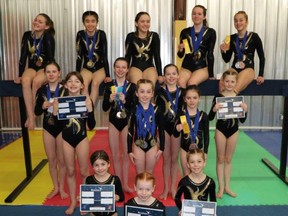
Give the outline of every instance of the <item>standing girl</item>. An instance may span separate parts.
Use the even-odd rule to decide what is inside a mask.
[[[53,183],[54,188],[50,194],[48,194],[47,199],[51,199],[59,193],[61,198],[64,199],[68,197],[64,190],[64,183],[66,172],[63,153],[62,142],[62,130],[61,125],[56,116],[53,115],[53,100],[63,94],[63,88],[61,84],[59,84],[59,78],[61,74],[60,66],[55,62],[48,62],[44,69],[44,72],[48,83],[40,88],[37,92],[36,96],[35,109],[34,111],[37,116],[44,113],[43,122],[43,141],[46,154],[48,158],[49,168],[50,175]]]
[[[131,160],[136,167],[136,174],[146,171],[152,173],[153,173],[156,162],[158,161],[164,150],[164,142],[165,140],[163,124],[163,115],[162,111],[158,105],[152,104],[152,100],[154,95],[154,86],[151,80],[144,79],[140,79],[137,83],[136,90],[136,95],[138,98],[138,103],[136,106],[135,110],[130,116],[128,123],[128,150],[129,156]],[[158,149],[157,130],[160,142],[160,149]],[[133,151],[132,150],[132,146],[134,140]]]
[[[46,77],[44,73],[44,66],[50,61],[54,61],[55,45],[54,35],[55,33],[54,26],[53,22],[47,14],[41,13],[35,17],[32,23],[32,31],[25,32],[22,38],[21,47],[21,53],[19,63],[19,77],[14,81],[17,83],[22,83],[22,90],[26,108],[27,115],[27,119],[25,123],[25,127],[29,129],[34,129],[35,125],[35,118],[33,110],[35,105],[34,101],[37,90],[39,89],[46,80]],[[28,67],[26,68],[27,58],[28,60]]]
[[[63,147],[65,163],[67,172],[67,182],[70,195],[70,207],[64,212],[68,215],[74,214],[73,213],[77,203],[76,194],[76,175],[75,156],[77,156],[81,176],[84,183],[86,178],[89,174],[89,165],[88,161],[89,153],[89,141],[87,135],[86,127],[92,130],[96,124],[93,111],[93,104],[91,100],[87,94],[86,96],[86,106],[88,113],[88,118],[71,118],[68,120],[64,120],[63,125],[62,135],[63,141]],[[68,92],[68,96],[81,96],[81,91],[84,87],[84,82],[82,77],[79,72],[71,72],[66,75],[65,82],[65,87]],[[58,104],[56,99],[54,103],[53,114],[57,116],[58,108]]]
[[[200,100],[200,91],[196,85],[189,85],[185,90],[183,94],[184,100],[184,104],[185,108],[180,114],[177,121],[176,125],[176,129],[174,132],[174,136],[177,137],[181,134],[181,150],[180,150],[182,170],[184,175],[189,175],[190,171],[187,166],[186,154],[189,150],[197,148],[205,150],[204,151],[206,155],[208,153],[209,141],[209,122],[207,114],[203,111],[199,111],[198,107]]]
[[[137,13],[135,20],[136,32],[130,32],[127,36],[125,41],[126,53],[124,57],[128,59],[130,66],[128,76],[130,81],[136,84],[138,80],[142,78],[151,80],[154,85],[156,84],[157,78],[161,84],[164,81],[162,75],[162,70],[160,54],[160,41],[159,36],[156,32],[150,31],[150,15],[146,12],[141,12]]]
[[[238,196],[230,188],[230,181],[232,165],[232,159],[236,146],[239,132],[238,127],[238,122],[244,123],[246,119],[247,115],[245,115],[245,118],[233,119],[217,120],[215,133],[215,137],[217,157],[216,169],[219,188],[217,195],[217,198],[222,198],[224,192],[233,197]],[[234,69],[229,69],[223,73],[222,77],[223,83],[223,88],[222,94],[217,95],[214,97],[212,106],[209,115],[209,120],[213,120],[217,111],[223,106],[219,103],[216,103],[216,97],[233,97],[237,95],[234,90],[237,84],[237,80],[238,74]],[[247,105],[243,102],[241,106],[246,113],[247,111]]]
[[[105,185],[103,184],[115,185],[115,201],[118,202],[123,202],[125,198],[124,193],[122,189],[122,185],[120,180],[118,176],[117,175],[113,175],[109,173],[110,162],[108,154],[105,151],[101,150],[96,150],[90,157],[90,162],[93,168],[94,174],[87,177],[85,183],[86,184],[98,184]],[[93,212],[93,215],[98,216],[117,216],[117,212],[113,212]]]
[[[109,67],[107,56],[107,41],[105,32],[97,28],[98,22],[99,21],[97,12],[92,11],[85,11],[82,16],[82,20],[85,30],[78,31],[76,38],[77,58],[76,67],[76,71],[80,72],[83,77],[84,81],[84,90],[85,94],[88,94],[88,89],[91,82],[91,91],[90,96],[92,100],[94,107],[98,98],[99,92],[99,87],[102,82],[110,80]]]
[[[129,171],[129,157],[127,151],[128,117],[129,112],[133,106],[133,99],[136,87],[136,85],[127,81],[126,77],[128,70],[128,61],[124,58],[120,57],[115,60],[114,65],[115,79],[105,85],[103,101],[102,107],[105,112],[110,109],[109,116],[109,124],[108,128],[109,138],[109,143],[112,154],[113,164],[116,175],[119,176],[123,184],[123,190],[129,192],[134,192],[128,185]],[[122,148],[120,148],[120,139],[121,139]],[[121,90],[119,93],[119,89]]]
[[[183,29],[180,34],[180,44],[178,47],[178,51],[177,55],[181,58],[185,55],[180,71],[179,84],[182,88],[186,88],[187,85],[198,85],[209,78],[213,80],[214,76],[213,68],[214,64],[214,55],[213,53],[216,40],[216,33],[213,28],[209,28],[206,18],[206,14],[207,10],[204,6],[200,5],[196,5],[192,11],[192,19],[194,26]]]
[[[203,170],[206,165],[206,159],[204,151],[201,149],[194,149],[188,151],[186,156],[187,164],[186,164],[190,172],[190,173],[181,179],[178,185],[178,189],[174,200],[180,212],[182,208],[182,200],[181,198],[183,194],[185,199],[189,199],[193,200],[206,201],[216,202],[215,183],[213,179],[205,174]]]
[[[232,64],[232,68],[233,68],[239,73],[238,78],[237,84],[234,89],[235,93],[238,94],[243,90],[253,81],[255,77],[254,64],[254,55],[256,49],[259,59],[259,73],[256,81],[258,85],[262,84],[264,81],[263,73],[264,73],[265,58],[263,48],[262,42],[260,38],[256,32],[247,32],[248,20],[248,16],[245,11],[238,11],[234,16],[234,25],[237,31],[237,33],[230,35],[225,38],[225,42],[220,45],[220,48],[223,60],[227,63],[229,62],[234,52],[234,59]],[[220,94],[223,89],[223,84],[220,79]]]
[[[156,95],[156,104],[162,107],[162,109],[164,112],[164,117],[165,143],[165,149],[163,153],[163,168],[164,188],[163,192],[160,196],[161,199],[166,199],[168,195],[169,189],[169,180],[171,180],[171,187],[172,198],[176,194],[177,187],[176,183],[178,174],[178,159],[180,147],[180,137],[176,137],[172,134],[175,127],[176,119],[177,114],[182,110],[183,100],[182,94],[184,90],[177,86],[179,75],[178,69],[176,65],[172,64],[167,64],[164,68],[165,85],[161,87],[158,91]]]

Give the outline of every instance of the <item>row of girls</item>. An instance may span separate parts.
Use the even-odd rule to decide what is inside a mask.
[[[160,55],[160,40],[158,34],[149,30],[150,26],[150,15],[146,12],[139,12],[135,18],[136,31],[128,34],[125,41],[126,49],[125,58],[117,59],[114,64],[115,80],[111,80],[107,57],[107,44],[105,32],[97,28],[98,16],[94,11],[86,11],[81,18],[86,29],[77,33],[76,43],[77,53],[76,72],[66,75],[64,87],[68,90],[68,95],[77,95],[81,92],[87,96],[86,103],[89,114],[88,122],[89,128],[93,128],[95,124],[93,109],[99,94],[99,86],[103,81],[106,83],[104,95],[103,108],[104,112],[110,109],[109,118],[109,142],[116,174],[122,180],[124,190],[129,192],[133,191],[128,185],[128,174],[129,158],[135,165],[138,174],[146,170],[152,174],[156,163],[162,154],[164,159],[163,173],[165,177],[164,191],[161,197],[166,198],[169,192],[168,181],[170,175],[172,183],[170,189],[173,197],[176,197],[177,192],[175,171],[177,167],[176,161],[180,147],[182,167],[186,176],[189,172],[186,165],[186,152],[193,147],[202,148],[207,155],[209,140],[209,128],[207,113],[197,110],[200,94],[196,86],[209,78],[213,79],[214,58],[213,53],[216,36],[215,30],[208,27],[206,17],[206,8],[197,4],[192,11],[193,26],[183,30],[180,36],[180,44],[178,48],[178,56],[184,58],[179,74],[176,65],[169,65],[165,67],[163,77]],[[51,170],[58,160],[63,169],[64,160],[54,159],[64,151],[65,167],[59,175],[63,177],[67,173],[71,203],[66,213],[71,214],[76,206],[76,189],[74,157],[75,151],[79,160],[81,176],[84,182],[89,173],[87,160],[89,152],[88,142],[86,134],[86,121],[70,120],[62,130],[54,134],[57,108],[57,100],[52,101],[51,97],[57,97],[59,85],[55,85],[46,96],[38,108],[45,112],[47,125],[53,129],[44,129],[44,143],[49,162],[50,173],[54,184],[54,190],[50,196],[60,193],[63,198],[68,196],[63,190],[63,178],[59,182],[52,177],[58,174]],[[45,14],[38,14],[33,22],[32,30],[24,33],[22,41],[19,68],[19,78],[14,82],[21,82],[28,117],[25,126],[30,129],[34,128],[34,108],[36,92],[49,78],[47,71],[57,72],[57,81],[60,76],[60,68],[55,64],[56,69],[44,69],[45,65],[54,60],[54,54],[55,46],[53,21]],[[233,68],[221,80],[219,88],[221,96],[231,96],[236,95],[244,89],[255,77],[254,66],[254,55],[256,49],[260,60],[259,74],[256,80],[259,85],[264,82],[263,74],[265,59],[261,40],[256,32],[247,32],[248,16],[244,11],[240,11],[234,15],[234,22],[237,33],[233,35],[219,47],[224,61],[229,62],[234,52]],[[231,149],[216,144],[218,153],[217,162],[217,174],[219,186],[218,197],[222,197],[224,192],[236,197],[229,187],[231,164],[227,153],[232,157],[237,139],[238,124],[227,124],[235,126],[227,135],[226,130],[226,123],[218,124],[214,139],[226,144],[233,143]],[[181,112],[185,116],[191,133],[186,134],[179,118]],[[121,138],[123,151],[123,168],[119,163],[119,137]],[[63,149],[57,150],[57,138],[62,132]],[[208,118],[214,118],[213,114],[219,109],[219,105],[215,103],[211,110]],[[76,139],[70,138],[75,132],[74,124],[78,125],[77,134],[81,131],[81,136]],[[55,142],[53,147],[46,145],[45,141],[55,138]],[[111,86],[122,87],[122,92],[118,95]],[[161,84],[165,83],[156,93],[154,88],[157,81]],[[136,92],[137,100],[133,100],[132,93],[129,97],[129,91],[133,92],[133,87]],[[204,122],[198,125],[197,131],[194,124],[196,118]],[[136,108],[126,107],[134,101]],[[182,102],[186,108],[178,110]],[[187,53],[186,40],[191,51]],[[53,158],[55,163],[50,163],[49,158]],[[91,90],[89,95],[88,87],[91,83]],[[156,104],[152,104],[155,95]],[[247,110],[247,106],[243,103],[243,108]],[[156,131],[160,134],[157,140]],[[50,91],[44,90],[44,95]],[[28,58],[28,67],[25,66]],[[191,120],[188,116],[194,116]],[[196,131],[201,132],[200,136]],[[115,136],[116,132],[120,135]]]

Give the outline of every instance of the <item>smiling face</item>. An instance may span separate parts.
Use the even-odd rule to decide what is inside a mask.
[[[110,163],[108,163],[108,162],[104,160],[99,158],[100,159],[95,160],[95,162],[93,164],[93,169],[95,174],[100,177],[101,176],[105,176],[108,172],[109,166],[110,168]]]
[[[204,166],[205,168],[206,162],[204,158],[203,153],[192,153],[194,154],[190,154],[187,160],[187,166],[190,171],[195,174],[199,174],[202,173]]]
[[[69,91],[69,95],[72,96],[76,96],[80,95],[81,91],[81,90],[84,86],[80,79],[75,75],[71,75],[66,81],[65,84],[65,88]]]
[[[198,25],[203,24],[203,22],[206,18],[206,14],[205,16],[203,8],[199,7],[195,7],[192,11],[192,20],[194,24],[194,25]]]
[[[48,64],[45,68],[45,74],[47,78],[47,80],[49,83],[53,83],[58,82],[58,80],[60,76],[61,72],[57,66],[53,64]]]
[[[247,13],[238,12],[240,13],[235,14],[234,19],[234,25],[235,29],[239,32],[242,31],[246,31],[248,24],[248,18],[246,14]]]
[[[224,85],[224,89],[227,91],[233,91],[237,83],[237,77],[234,75],[226,75],[223,80]]]
[[[149,82],[145,82],[147,83],[141,83],[137,84],[137,88],[136,95],[137,96],[139,101],[142,105],[146,105],[150,103],[154,95],[153,86],[153,84]]]
[[[170,66],[166,68],[165,71],[165,80],[167,84],[172,85],[176,85],[177,81],[178,81],[179,75],[177,68],[174,66]]]
[[[136,185],[134,185],[134,188],[136,192],[137,196],[143,203],[147,202],[152,195],[154,191],[155,187],[152,180],[138,179]]]
[[[117,60],[114,65],[114,70],[115,74],[118,78],[122,78],[127,76],[126,75],[128,72],[128,62],[124,60]]]
[[[143,14],[141,15],[140,15],[138,19],[135,20],[135,25],[138,30],[138,32],[145,33],[147,33],[149,31],[150,27],[150,16],[147,14]]]
[[[50,27],[47,25],[47,21],[45,17],[41,15],[37,15],[39,16],[36,16],[34,20],[32,22],[32,30],[38,32],[42,32],[48,29]]]
[[[95,16],[93,15],[87,15],[85,18],[83,23],[88,34],[90,35],[94,35],[94,34],[97,29],[98,22]]]

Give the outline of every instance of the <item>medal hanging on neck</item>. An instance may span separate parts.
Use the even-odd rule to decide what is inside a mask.
[[[138,139],[136,139],[135,144],[140,147],[144,149],[148,148],[148,144],[145,140],[145,138],[150,134],[153,138],[155,135],[155,131],[156,127],[154,110],[153,106],[150,102],[148,109],[145,111],[143,107],[140,103],[138,103],[136,111],[136,115],[137,131]]]
[[[168,110],[168,115],[169,119],[173,119],[175,118],[175,114],[177,113],[179,97],[178,98],[179,90],[179,89],[176,85],[176,92],[175,103],[174,103],[171,95],[167,86],[166,84],[166,88],[165,90],[169,101],[172,107],[173,108]]]
[[[125,119],[127,116],[123,102],[119,99],[120,100],[116,100],[117,106],[117,110],[116,117],[120,119]],[[123,86],[122,91],[123,95],[126,96],[127,82],[125,79]],[[115,78],[113,81],[113,82],[116,87],[118,87],[118,84]],[[118,94],[120,93],[115,93]]]
[[[41,67],[43,62],[43,59],[40,54],[41,52],[42,45],[43,35],[41,37],[37,45],[37,42],[36,35],[34,32],[33,41],[33,46],[35,51],[33,55],[34,60],[37,67]]]
[[[244,60],[243,57],[245,49],[246,42],[247,38],[248,32],[246,31],[243,38],[241,46],[240,47],[239,35],[236,36],[236,45],[237,57],[238,61],[235,64],[235,68],[240,69],[244,69],[245,67],[245,63],[242,61]]]
[[[198,131],[199,123],[200,113],[198,109],[197,110],[197,111],[194,123],[194,127],[192,127],[192,124],[189,113],[187,109],[187,107],[185,111],[185,112],[188,125],[189,125],[190,132],[190,136],[191,142],[189,145],[189,150],[196,149],[197,147],[196,140]]]
[[[206,27],[202,26],[200,31],[198,35],[198,37],[196,37],[195,29],[194,25],[191,29],[191,33],[193,48],[194,52],[193,50],[193,60],[197,62],[201,57],[201,53],[199,49],[200,47],[205,29],[205,28]]]
[[[85,36],[87,48],[88,56],[88,60],[87,64],[86,64],[88,68],[93,68],[95,66],[95,62],[93,62],[92,58],[95,48],[95,44],[97,39],[98,31],[94,33],[92,45],[91,44],[87,33],[85,30]]]
[[[53,98],[50,96],[52,96],[49,84],[47,84],[46,87],[46,91],[47,99],[49,102],[53,102],[55,97],[58,97],[59,93],[60,86],[58,85],[60,84],[57,84],[54,94]],[[53,111],[53,106],[50,106],[47,111],[49,114],[48,123],[49,125],[53,125],[55,124],[54,120]]]

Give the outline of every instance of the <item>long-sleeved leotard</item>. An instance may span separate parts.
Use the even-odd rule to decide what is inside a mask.
[[[216,202],[215,183],[213,179],[208,176],[207,175],[203,182],[199,183],[197,183],[193,182],[191,178],[187,175],[181,179],[178,185],[178,187],[174,200],[179,210],[183,209],[182,208],[182,198],[181,200],[182,195],[184,195],[184,199],[196,200],[203,201],[208,201],[208,197],[209,197],[209,201],[214,202]]]
[[[86,178],[85,184],[98,184],[105,185],[103,184],[111,185],[115,185],[115,195],[116,193],[119,197],[118,203],[119,202],[123,202],[125,198],[124,192],[123,191],[121,182],[119,177],[114,175],[110,175],[110,176],[105,182],[101,182],[97,180],[94,176],[95,175],[91,175]],[[94,212],[92,213],[96,216],[112,216],[116,212],[118,211],[113,211],[115,212]]]
[[[239,121],[242,123],[244,123],[247,117],[247,113],[246,112],[245,118],[241,118],[237,119],[238,118],[228,119],[221,119],[217,120],[216,125],[216,129],[217,129],[227,138],[228,138],[238,131],[239,125]],[[215,118],[216,112],[213,112],[213,107],[215,106],[217,97],[225,97],[221,94],[219,94],[215,96],[212,103],[211,109],[208,116],[209,120],[211,121]]]
[[[199,116],[199,123],[198,130],[196,138],[195,143],[199,149],[203,149],[203,150],[206,154],[208,153],[209,141],[209,122],[207,114],[203,111],[200,111]],[[181,147],[184,151],[188,152],[189,151],[189,147],[192,142],[190,134],[185,134],[183,131],[179,132],[175,129],[173,135],[178,138],[181,132]],[[178,115],[176,125],[181,124],[180,117],[180,116],[185,115],[185,111],[184,110]],[[194,116],[190,116],[191,122],[191,127],[194,128],[196,115],[192,115]]]
[[[34,43],[34,34],[32,31],[28,31],[23,34],[21,45],[21,53],[19,61],[19,77],[21,77],[25,69],[26,65],[27,57],[28,59],[28,68],[32,68],[37,71],[44,68],[44,66],[48,63],[46,62],[52,61],[54,60],[55,48],[55,41],[53,35],[50,33],[44,32],[42,36],[39,38],[35,40],[35,46]],[[39,50],[39,55],[37,58],[37,54],[36,50]]]
[[[111,122],[115,127],[118,131],[122,131],[124,127],[128,124],[128,118],[130,114],[131,108],[135,106],[134,96],[135,94],[136,85],[133,83],[128,82],[127,84],[126,91],[125,99],[126,103],[124,105],[124,109],[126,114],[126,118],[119,118],[117,117],[117,113],[123,111],[118,109],[117,103],[115,100],[111,102],[109,101],[111,93],[111,87],[115,85],[113,81],[110,82],[105,84],[102,108],[105,112],[109,110],[110,108],[109,115],[109,122]]]
[[[173,104],[177,103],[176,102],[176,96],[178,99],[178,104],[176,112],[174,111],[171,103],[169,100],[166,90],[163,88],[159,88],[159,89],[156,94],[155,100],[157,105],[160,106],[164,113],[164,130],[171,136],[173,133],[175,127],[177,114],[180,112],[181,112],[183,104],[183,95],[182,97],[183,89],[179,87],[178,95],[176,95],[177,91],[171,92],[170,93]]]
[[[153,137],[151,133],[147,133],[146,137],[144,139],[148,145],[145,148],[140,146],[139,147],[145,152],[149,151],[156,143],[153,141],[157,140],[157,129],[158,131],[159,140],[160,144],[160,150],[164,152],[165,138],[164,129],[163,112],[159,107],[158,105],[154,105],[154,110],[156,126],[155,129],[154,135]],[[137,132],[138,125],[137,127],[136,107],[135,110],[130,114],[128,121],[128,134],[127,141],[128,149],[128,153],[132,153],[132,148],[133,140],[135,141],[141,139],[142,139]],[[151,115],[149,119],[153,118],[152,117]],[[138,105],[135,106],[137,107]]]
[[[155,63],[155,67],[159,76],[162,76],[162,68],[160,54],[160,42],[159,35],[155,32],[149,32],[147,37],[144,39],[138,37],[136,32],[132,32],[127,35],[125,42],[126,52],[125,57],[128,61],[130,63],[130,67],[135,67],[139,69],[143,72],[145,70],[150,67],[154,67],[153,61],[153,59]]]
[[[47,84],[41,87],[41,88],[37,90],[36,97],[34,112],[36,116],[42,115],[40,114],[44,113],[43,120],[43,128],[55,138],[60,134],[62,130],[62,126],[61,121],[58,120],[56,115],[55,117],[52,113],[53,109],[50,110],[42,108],[44,102],[48,100],[47,94],[47,90],[48,86]],[[51,98],[49,99],[54,99],[54,97],[60,97],[64,92],[64,88],[60,86],[59,92],[57,96],[53,95],[56,93],[51,91]]]
[[[213,70],[214,62],[214,55],[213,53],[216,40],[216,33],[214,29],[213,28],[203,27],[205,28],[202,40],[201,44],[200,42],[199,50],[201,54],[201,56],[198,60],[193,59],[194,55],[193,53],[194,51],[192,40],[191,31],[192,27],[188,27],[188,28],[183,29],[180,34],[180,43],[183,43],[183,39],[187,39],[191,52],[192,53],[186,54],[185,56],[185,54],[185,50],[184,48],[182,52],[178,51],[177,53],[178,57],[182,58],[184,55],[184,59],[182,63],[182,67],[191,71],[192,72],[199,69],[204,68],[208,66],[208,69],[209,77],[214,77],[214,68]],[[198,33],[196,33],[196,37],[198,37]]]
[[[102,68],[104,68],[106,76],[106,77],[110,77],[109,66],[107,54],[107,41],[105,32],[101,30],[97,30],[95,34],[97,35],[93,53],[92,58],[93,66],[89,65],[88,50],[88,48],[86,40],[85,32],[85,30],[78,31],[76,38],[77,59],[76,64],[76,71],[80,72],[83,68],[84,68],[93,72],[94,72]],[[93,42],[93,35],[92,37],[88,36],[89,46],[89,50],[91,50]]]
[[[157,199],[155,199],[155,201],[150,205],[146,207],[149,207],[160,208],[165,210],[165,207],[163,203]],[[126,203],[128,205],[136,206],[140,205],[136,202],[135,198],[133,198],[129,199]],[[167,214],[164,212],[165,215]],[[143,206],[142,204],[141,206]]]
[[[265,58],[262,42],[258,34],[254,32],[249,32],[247,38],[243,55],[243,57],[242,61],[244,62],[245,66],[243,69],[238,69],[234,66],[239,60],[238,61],[237,55],[236,42],[237,34],[232,34],[230,40],[230,49],[225,52],[221,52],[223,60],[227,63],[231,60],[232,55],[234,52],[234,57],[232,65],[233,68],[239,72],[246,68],[250,68],[254,69],[254,60],[255,50],[256,50],[259,57],[259,72],[258,76],[263,76],[264,72]],[[240,38],[239,41],[240,47],[242,47],[242,44],[243,38]]]

